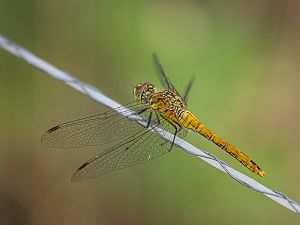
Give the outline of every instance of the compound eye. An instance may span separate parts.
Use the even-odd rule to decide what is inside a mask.
[[[147,92],[151,93],[155,92],[155,87],[152,83],[148,82],[144,83],[145,88],[147,91]]]
[[[137,95],[141,95],[142,91],[143,93],[144,88],[142,84],[140,83],[138,83],[135,88],[135,94]]]

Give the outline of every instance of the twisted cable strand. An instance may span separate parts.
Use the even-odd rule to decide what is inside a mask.
[[[0,35],[0,47],[38,69],[44,72],[48,75],[70,86],[86,95],[92,99],[113,109],[114,109],[122,105],[101,93],[97,88],[89,84],[79,80],[70,74],[59,69],[38,57],[19,45]],[[300,215],[300,205],[296,202],[284,194],[268,188],[251,178],[237,171],[224,162],[222,161],[212,154],[199,149],[185,141],[177,137],[176,138],[176,145],[189,153],[194,155],[227,174],[233,179],[243,186],[255,191],[263,194],[285,207],[299,215]],[[138,116],[137,118],[133,118],[140,122]],[[162,137],[167,139],[164,134]]]

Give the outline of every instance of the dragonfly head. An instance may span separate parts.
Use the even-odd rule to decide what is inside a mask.
[[[143,103],[148,103],[150,95],[156,92],[155,87],[152,83],[148,82],[147,82],[143,84],[142,83],[138,83],[135,87],[133,91],[134,93],[134,98],[138,101],[142,102]]]

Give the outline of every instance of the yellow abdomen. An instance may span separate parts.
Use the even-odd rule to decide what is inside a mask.
[[[208,139],[224,150],[235,158],[246,167],[250,170],[256,174],[257,174],[262,177],[266,174],[265,173],[255,162],[251,160],[251,158],[232,145],[227,141],[223,139],[208,129],[190,112],[186,110],[185,111],[181,113],[180,117],[177,119],[179,124],[183,127],[190,129],[200,134]]]

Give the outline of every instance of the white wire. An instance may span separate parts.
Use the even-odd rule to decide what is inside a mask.
[[[57,68],[33,54],[27,50],[4,37],[0,34],[0,47],[14,55],[22,59],[29,64],[43,71],[54,78],[61,81],[86,95],[98,102],[114,109],[120,106],[120,104],[112,99],[106,96],[93,86],[77,79],[73,76]],[[187,152],[196,156],[218,169],[228,174],[232,178],[242,185],[265,195],[285,207],[300,215],[300,205],[282,193],[272,190],[268,188],[251,178],[239,172],[232,168],[212,154],[199,149],[198,149],[189,143],[179,138],[176,138],[176,145],[178,146]],[[164,138],[169,139],[164,133]],[[158,129],[156,132],[160,132]]]

